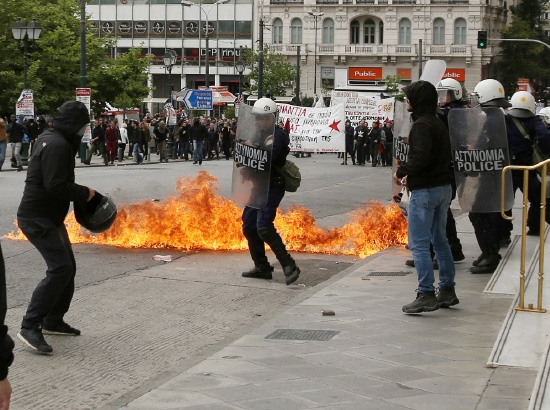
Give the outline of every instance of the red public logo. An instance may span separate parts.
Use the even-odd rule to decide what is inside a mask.
[[[377,80],[382,78],[382,67],[349,67],[348,70],[348,80]]]

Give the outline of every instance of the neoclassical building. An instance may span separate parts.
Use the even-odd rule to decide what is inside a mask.
[[[258,50],[259,42],[260,18],[264,23],[263,42],[273,50],[284,55],[290,63],[296,64],[298,45],[300,49],[301,90],[304,96],[313,96],[314,88],[319,94],[324,85],[338,88],[370,84],[389,75],[398,75],[406,81],[418,80],[420,72],[419,59],[445,59],[448,69],[447,75],[462,82],[470,92],[476,83],[490,74],[490,65],[496,56],[497,46],[491,41],[486,49],[477,49],[477,30],[487,30],[490,38],[497,38],[501,29],[508,23],[510,4],[502,0],[232,0],[225,5],[222,0],[197,1],[194,5],[182,5],[180,0],[91,0],[86,7],[98,36],[115,36],[117,43],[112,52],[113,58],[132,47],[142,47],[143,53],[155,55],[149,68],[150,83],[155,87],[151,101],[159,102],[170,93],[170,89],[195,88],[205,85],[206,59],[208,54],[210,85],[226,86],[235,93],[238,89],[239,75],[235,68],[241,46]],[[168,48],[175,51],[177,59],[169,74],[161,58]],[[205,42],[208,25],[208,48]]]
[[[270,28],[267,38],[270,45],[276,51],[286,55],[291,62],[296,61],[297,46],[300,46],[302,67],[301,88],[305,94],[311,96],[315,87],[318,92],[324,83],[337,88],[371,83],[388,75],[398,75],[406,81],[418,80],[420,74],[419,59],[444,59],[448,68],[447,75],[463,83],[469,92],[482,79],[488,76],[497,48],[491,41],[486,49],[477,49],[477,31],[487,29],[489,38],[498,38],[501,29],[507,24],[510,4],[503,0],[273,0],[264,4],[263,13],[264,20]],[[257,16],[261,16],[261,7],[256,7]],[[313,72],[317,58],[317,75]],[[315,77],[318,82],[314,88]]]

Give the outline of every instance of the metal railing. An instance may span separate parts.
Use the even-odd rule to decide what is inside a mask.
[[[542,308],[543,290],[544,267],[545,223],[547,181],[547,170],[550,159],[548,159],[535,165],[529,166],[510,165],[505,167],[502,172],[501,207],[501,216],[507,220],[513,220],[514,218],[505,214],[505,202],[506,172],[510,170],[519,170],[523,171],[523,191],[522,214],[521,252],[520,261],[520,279],[519,300],[518,305],[515,309],[519,311],[527,311],[541,313],[545,313],[546,309]],[[528,196],[529,186],[529,172],[538,169],[542,167],[541,190],[539,247],[538,276],[538,295],[537,306],[535,309],[532,303],[525,307],[525,269],[527,226],[527,215],[529,204]]]

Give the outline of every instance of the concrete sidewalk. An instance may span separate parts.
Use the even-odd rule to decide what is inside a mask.
[[[537,371],[507,367],[486,368],[487,360],[511,301],[507,298],[486,296],[482,292],[491,275],[473,275],[467,270],[479,252],[467,214],[457,218],[457,226],[467,259],[457,265],[456,290],[461,303],[453,308],[417,315],[404,315],[400,307],[413,300],[417,283],[416,272],[403,264],[411,253],[403,248],[392,248],[357,263],[325,283],[301,294],[295,304],[281,315],[225,347],[201,362],[151,390],[131,393],[104,408],[139,409],[193,409],[210,410],[233,409],[272,410],[315,409],[352,410],[444,409],[448,410],[527,409]],[[335,316],[323,316],[322,311],[334,310]]]

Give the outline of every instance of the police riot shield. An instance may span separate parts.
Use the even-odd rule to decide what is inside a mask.
[[[502,110],[496,107],[486,108],[475,108],[453,109],[449,112],[448,119],[457,192],[460,207],[465,211],[477,213],[500,212],[502,185],[502,169],[510,163],[507,136],[504,115]],[[511,209],[514,202],[511,173],[507,172],[505,186],[505,209]]]
[[[242,205],[259,209],[266,206],[269,192],[273,139],[275,128],[275,116],[270,113],[254,113],[254,108],[242,102],[239,107],[239,121],[236,133],[234,152],[234,162],[232,178],[232,188],[231,195],[233,200]]]
[[[407,110],[407,103],[399,101],[395,101],[394,126],[393,151],[392,166],[392,176],[396,171],[398,166],[407,161],[409,148],[408,142],[408,138],[412,125],[412,119],[410,114]],[[395,184],[392,179],[392,193],[395,199],[401,191],[401,187]]]
[[[446,62],[443,60],[437,60],[428,60],[424,66],[420,80],[427,81],[436,86],[440,82],[444,75],[446,70]]]

